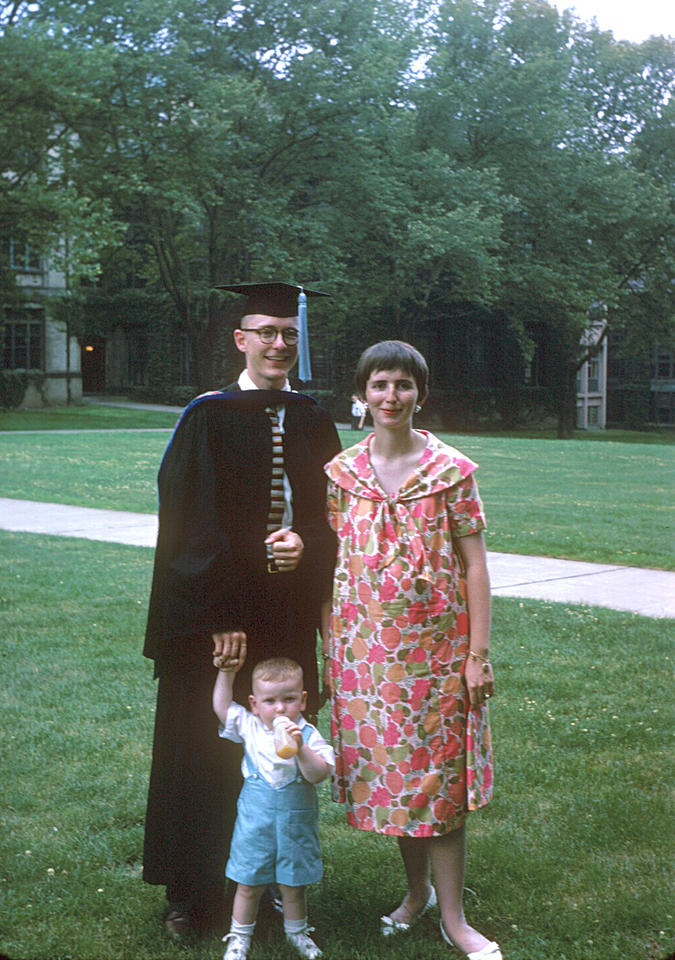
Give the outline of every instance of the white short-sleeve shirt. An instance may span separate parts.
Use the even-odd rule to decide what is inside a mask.
[[[234,742],[243,743],[254,767],[270,785],[277,788],[293,781],[298,775],[296,758],[282,759],[275,753],[273,729],[265,727],[260,718],[238,703],[233,702],[228,709],[226,724],[219,727],[219,735]],[[303,741],[334,769],[335,765],[334,751],[317,729],[301,716],[296,723],[303,732]],[[256,771],[250,769],[245,754],[242,764],[242,775],[246,778]]]

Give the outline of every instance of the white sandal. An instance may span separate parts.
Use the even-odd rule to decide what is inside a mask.
[[[504,960],[499,946],[495,941],[489,943],[481,949],[464,955],[468,960]],[[446,942],[457,950],[459,949],[454,943],[445,930],[441,919],[440,926],[440,930],[443,938]]]
[[[427,901],[421,909],[411,916],[410,922],[397,921],[389,915],[381,916],[381,934],[385,936],[408,931],[414,923],[418,921],[422,915],[437,904],[437,895],[434,887],[432,885],[430,894]]]

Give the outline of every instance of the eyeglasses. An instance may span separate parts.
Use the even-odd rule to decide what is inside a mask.
[[[256,334],[262,343],[270,344],[275,342],[280,333],[284,342],[288,346],[297,345],[299,338],[299,331],[292,327],[280,329],[273,326],[265,326],[258,328],[238,328],[243,332],[251,332]]]

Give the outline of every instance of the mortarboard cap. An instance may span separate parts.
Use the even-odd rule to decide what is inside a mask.
[[[216,286],[217,289],[242,295],[248,297],[244,309],[244,314],[260,314],[275,317],[290,317],[299,316],[298,303],[299,295],[303,292],[308,297],[324,297],[330,295],[294,284],[282,282],[265,282],[261,283],[249,282],[237,284]]]
[[[234,285],[216,285],[217,289],[245,296],[247,300],[242,315],[257,314],[279,318],[298,317],[300,334],[298,348],[299,369],[298,374],[301,381],[308,382],[312,377],[309,351],[306,297],[325,297],[330,295],[294,284],[282,282],[266,282],[260,283],[248,282]]]

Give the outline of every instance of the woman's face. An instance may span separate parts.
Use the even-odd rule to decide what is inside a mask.
[[[365,397],[371,412],[374,425],[391,429],[405,427],[409,429],[418,399],[419,392],[413,377],[399,369],[375,371],[371,374],[366,384]]]

